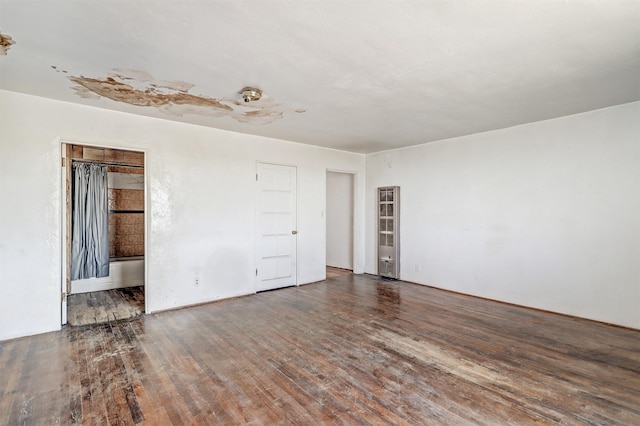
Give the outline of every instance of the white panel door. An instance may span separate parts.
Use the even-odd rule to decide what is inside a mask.
[[[296,167],[259,163],[257,169],[257,272],[257,291],[267,290],[296,285],[297,251],[296,186]]]

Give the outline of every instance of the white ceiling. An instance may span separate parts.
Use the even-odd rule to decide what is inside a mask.
[[[368,153],[521,124],[640,100],[640,0],[547,0],[299,1],[295,0],[151,1],[0,1],[0,33],[15,41],[0,59],[0,82],[3,89],[98,107],[362,153]],[[263,89],[265,97],[256,103],[242,104],[238,90],[248,85]]]

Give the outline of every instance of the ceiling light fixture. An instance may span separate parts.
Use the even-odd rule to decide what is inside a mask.
[[[261,99],[262,95],[262,91],[259,89],[251,87],[245,87],[239,92],[242,96],[243,99],[245,103],[247,103],[251,101],[257,101]]]

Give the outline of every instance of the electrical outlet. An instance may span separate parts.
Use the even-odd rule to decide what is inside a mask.
[[[415,264],[415,270],[416,272],[420,272],[422,268],[420,264]]]
[[[194,282],[194,286],[198,287],[200,283],[199,280],[199,279],[200,278],[196,277]]]

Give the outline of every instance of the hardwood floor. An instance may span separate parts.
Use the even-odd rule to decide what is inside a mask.
[[[67,300],[68,304],[68,325],[75,326],[108,322],[112,320],[128,319],[143,314],[145,310],[144,301],[144,286],[131,287],[69,295]]]
[[[91,424],[395,424],[579,424],[640,425],[640,332],[521,308],[401,282],[383,281],[370,276],[346,275],[318,283],[98,325],[66,327],[63,331],[0,342],[0,424],[14,425]]]
[[[326,266],[326,275],[327,279],[333,278],[346,275],[350,275],[354,272],[351,270],[340,268],[330,266]]]

